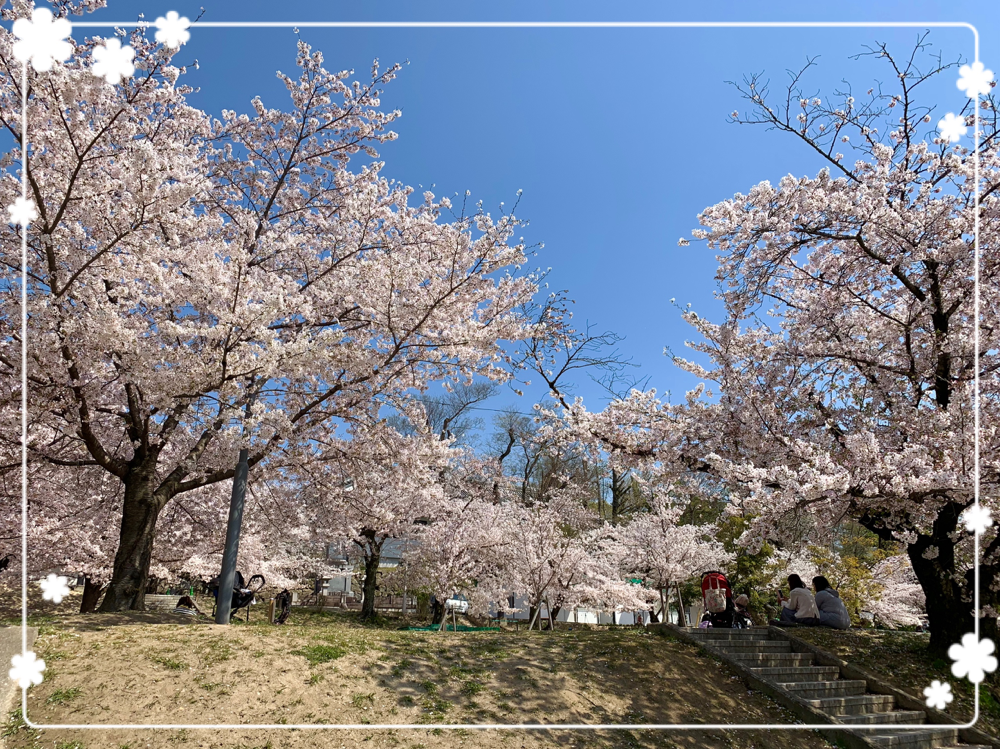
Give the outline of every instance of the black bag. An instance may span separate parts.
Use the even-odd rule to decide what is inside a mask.
[[[290,615],[291,601],[291,594],[287,589],[283,589],[275,599],[275,605],[280,608],[280,612],[275,619],[275,623],[280,625],[285,623]]]

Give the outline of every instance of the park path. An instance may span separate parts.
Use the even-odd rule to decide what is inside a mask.
[[[742,630],[683,628],[673,628],[738,670],[742,670],[765,683],[770,689],[805,708],[803,716],[814,719],[805,721],[863,725],[901,725],[919,726],[929,721],[927,711],[899,705],[896,696],[864,679],[854,678],[842,673],[843,665],[819,665],[816,652],[796,652],[788,636],[771,628],[760,627]],[[963,743],[960,729],[923,729],[914,727],[906,729],[879,728],[866,732],[837,734],[851,745],[895,749],[999,749],[993,744]],[[936,715],[933,723],[941,720]]]

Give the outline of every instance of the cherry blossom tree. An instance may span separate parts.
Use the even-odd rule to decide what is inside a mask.
[[[801,94],[803,72],[794,77],[781,106],[771,102],[763,77],[751,77],[739,86],[752,112],[732,115],[736,122],[765,125],[799,141],[828,164],[814,177],[784,177],[777,186],[764,182],[702,212],[696,237],[719,255],[719,294],[726,306],[726,321],[715,324],[687,308],[682,314],[697,332],[695,360],[673,359],[704,382],[680,404],[665,403],[652,391],[633,391],[596,413],[556,392],[558,408],[543,415],[553,433],[607,450],[623,465],[651,465],[695,488],[694,475],[709,475],[723,490],[731,512],[750,521],[740,542],[753,550],[766,540],[820,543],[843,518],[852,518],[888,544],[902,544],[925,595],[933,648],[942,652],[972,628],[974,577],[971,528],[981,525],[981,632],[995,640],[1000,589],[1000,535],[971,512],[974,501],[975,385],[979,377],[980,504],[997,514],[1000,477],[998,439],[1000,342],[991,321],[1000,311],[1000,264],[996,250],[1000,176],[996,107],[984,76],[969,67],[959,87],[974,96],[957,106],[967,126],[978,110],[982,127],[977,145],[953,141],[962,135],[949,125],[945,135],[931,129],[933,106],[920,98],[929,81],[958,67],[927,56],[923,39],[909,58],[897,59],[882,45],[871,52],[892,70],[895,89],[873,88],[857,98],[850,90],[822,99]],[[979,225],[980,318],[974,310],[974,226]],[[980,177],[977,215],[975,172],[977,159]],[[978,322],[979,359],[973,355]],[[851,164],[839,150],[855,153]]]
[[[715,538],[715,525],[682,524],[683,506],[672,506],[663,499],[658,499],[649,510],[638,514],[627,524],[615,527],[611,535],[612,548],[619,561],[622,573],[628,576],[639,575],[659,590],[712,569],[724,569],[733,558]]]
[[[543,500],[526,505],[516,501],[507,503],[509,518],[504,527],[509,536],[505,551],[507,558],[504,574],[507,590],[526,598],[533,624],[538,618],[541,607],[544,603],[553,621],[560,610],[586,604],[620,610],[646,608],[648,591],[621,579],[616,558],[602,542],[606,533],[598,518],[584,507],[579,496],[589,488],[568,482],[565,486],[552,490]]]
[[[758,518],[750,537],[772,536],[779,519],[795,513],[811,515],[819,532],[849,516],[887,542],[901,542],[925,594],[933,647],[942,651],[972,628],[973,574],[970,537],[961,519],[974,502],[974,387],[980,376],[980,501],[997,510],[998,338],[992,321],[1000,310],[1000,264],[995,246],[1000,178],[996,112],[992,98],[969,100],[960,114],[970,121],[978,101],[984,127],[978,145],[951,144],[929,128],[932,106],[918,103],[926,82],[954,68],[934,57],[922,68],[922,42],[908,59],[896,59],[883,45],[873,51],[893,72],[895,90],[873,89],[857,100],[849,91],[823,99],[803,97],[798,75],[788,89],[788,105],[772,106],[762,79],[754,76],[739,87],[753,110],[736,121],[765,124],[789,134],[826,158],[829,165],[814,177],[784,177],[776,187],[766,182],[702,212],[696,237],[720,254],[719,281],[728,319],[716,325],[689,311],[684,315],[702,337],[692,347],[711,363],[677,362],[706,381],[716,382],[722,397],[707,409],[719,432],[713,439],[702,430],[701,458],[734,489],[734,499]],[[995,611],[1000,592],[1000,538],[992,531],[982,541],[981,602]],[[979,216],[981,313],[978,369],[973,347],[976,322],[974,303],[975,158],[980,164]],[[980,620],[984,636],[997,638],[995,614]],[[849,165],[837,148],[853,148],[857,159]]]
[[[926,608],[925,596],[908,559],[904,554],[888,558],[878,563],[873,572],[873,578],[879,582],[880,590],[867,604],[867,610],[871,611],[878,622],[891,627],[908,626],[915,626],[922,623],[921,617]]]
[[[296,457],[299,463],[288,475],[288,490],[297,494],[316,533],[344,544],[348,557],[359,557],[364,569],[362,619],[374,619],[378,571],[385,544],[392,539],[418,539],[422,531],[421,523],[432,522],[444,509],[446,498],[443,478],[452,459],[448,442],[427,434],[403,435],[385,424],[353,428],[348,438],[337,440],[327,439],[308,447],[308,455]]]
[[[89,70],[98,39],[74,41],[72,57],[48,71],[28,73],[28,194],[39,215],[28,231],[29,264],[31,457],[67,469],[97,467],[121,482],[122,500],[116,556],[102,611],[142,608],[159,516],[175,498],[232,479],[237,449],[248,443],[252,481],[269,475],[271,458],[331,434],[340,423],[375,421],[382,404],[433,379],[506,378],[504,342],[523,338],[530,326],[522,311],[537,287],[533,277],[514,273],[524,259],[524,248],[507,243],[519,222],[510,214],[494,218],[482,211],[444,221],[452,203],[428,193],[411,205],[412,190],[385,177],[378,160],[349,171],[350,156],[376,157],[375,146],[396,137],[388,128],[399,113],[380,110],[380,88],[397,74],[374,65],[367,83],[350,83],[350,71],[328,72],[320,53],[299,42],[297,77],[279,76],[291,98],[286,109],[275,109],[254,98],[250,115],[225,112],[217,119],[191,106],[171,49],[136,31],[129,36],[135,75],[114,86]],[[21,64],[12,54],[13,36],[5,29],[0,34],[0,123],[17,144],[1,161],[0,204],[11,205],[19,195]],[[21,226],[3,230],[3,339],[19,341],[16,283]],[[19,360],[5,347],[0,358],[3,377],[20,380]]]
[[[67,469],[41,460],[29,465],[28,530],[28,575],[32,579],[51,569],[84,575],[81,614],[94,610],[110,582],[118,543],[117,524],[121,517],[123,488],[113,475],[94,467]],[[239,557],[240,568],[251,574],[262,573],[269,584],[289,588],[308,575],[329,574],[333,568],[325,558],[323,540],[315,533],[293,495],[284,495],[263,484],[252,487],[248,499]],[[219,573],[228,512],[229,492],[225,485],[218,484],[181,495],[168,505],[159,517],[150,562],[150,582],[208,581]],[[0,538],[18,566],[21,533],[20,470],[8,470],[0,481]]]
[[[469,499],[456,498],[438,509],[438,516],[422,529],[406,562],[416,584],[425,588],[441,602],[456,594],[464,594],[470,603],[470,612],[486,614],[507,596],[507,591],[497,591],[497,585],[504,576],[505,562],[512,536],[507,529],[513,517],[508,506],[493,503],[489,498],[473,497]]]

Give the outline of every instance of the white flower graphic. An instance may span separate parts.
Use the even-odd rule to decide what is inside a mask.
[[[990,510],[980,505],[975,505],[968,508],[964,513],[964,519],[965,525],[968,531],[974,533],[985,533],[986,529],[993,525],[993,522]]]
[[[10,679],[14,681],[23,689],[40,684],[43,680],[42,672],[46,669],[44,660],[37,658],[34,652],[29,651],[23,655],[18,654],[13,656],[11,661],[12,667],[8,672]]]
[[[977,641],[975,633],[968,633],[963,636],[961,644],[953,644],[948,651],[948,656],[956,662],[952,665],[952,673],[958,678],[968,677],[971,682],[978,683],[983,681],[986,673],[995,671],[998,665],[997,658],[992,655],[995,648],[994,644],[989,638]]]
[[[119,39],[113,38],[107,40],[104,46],[94,47],[93,54],[94,63],[91,69],[95,76],[104,78],[110,84],[117,84],[123,79],[132,76],[135,71],[133,63],[135,52],[133,48],[127,45],[123,47]]]
[[[43,599],[59,603],[69,594],[68,580],[66,577],[53,574],[49,574],[46,579],[38,582],[43,591]]]
[[[983,62],[977,61],[970,65],[964,65],[959,69],[960,76],[956,86],[965,92],[969,98],[975,98],[979,95],[985,95],[989,93],[994,75],[992,71],[985,68]]]
[[[950,684],[946,682],[943,683],[937,680],[933,680],[930,686],[924,689],[923,693],[927,699],[925,704],[929,707],[935,708],[939,710],[944,710],[948,704],[954,700]]]
[[[169,11],[165,17],[161,16],[156,19],[155,25],[158,30],[155,34],[155,40],[173,49],[178,49],[190,39],[190,32],[186,29],[191,25],[188,17],[180,17],[177,11]]]
[[[952,113],[948,113],[939,121],[937,126],[940,133],[940,137],[947,142],[954,142],[958,140],[967,133],[968,129],[965,123],[964,117]]]
[[[30,61],[34,69],[39,72],[50,71],[54,62],[66,60],[72,53],[73,47],[66,39],[71,33],[71,23],[65,18],[54,19],[51,11],[46,8],[35,8],[31,20],[20,18],[15,21],[12,28],[13,33],[20,40],[13,45],[14,57],[23,62]]]
[[[25,227],[38,217],[37,210],[33,202],[25,198],[19,197],[11,205],[7,206],[7,210],[10,216],[9,223]]]

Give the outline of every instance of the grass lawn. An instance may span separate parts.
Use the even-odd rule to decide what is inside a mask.
[[[35,650],[46,662],[45,682],[29,690],[28,715],[39,723],[487,723],[611,723],[674,722],[791,723],[792,716],[760,693],[752,692],[721,664],[700,655],[694,646],[632,627],[575,628],[548,632],[415,632],[400,630],[398,622],[378,627],[361,627],[353,615],[294,611],[289,626],[266,625],[260,606],[252,621],[226,628],[165,614],[87,615],[56,614],[44,617]],[[753,749],[831,746],[813,732],[709,732],[687,733],[628,730],[602,732],[465,730],[225,731],[210,730],[122,731],[49,730],[37,732],[19,724],[15,713],[4,728],[8,749],[142,749],[148,747],[227,749],[346,747],[440,748],[445,747],[726,747]]]
[[[871,672],[904,691],[922,698],[923,689],[936,679],[951,684],[955,697],[946,712],[958,719],[967,720],[973,715],[973,685],[965,679],[959,680],[950,671],[951,661],[931,656],[927,650],[929,634],[886,630],[867,630],[856,629],[841,631],[824,628],[811,628],[799,627],[790,633],[832,652],[843,659]],[[1000,735],[1000,680],[995,672],[981,687],[980,694],[981,716],[977,725],[982,730],[995,736]]]

